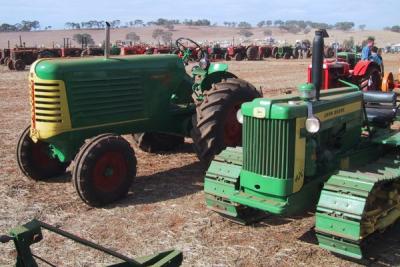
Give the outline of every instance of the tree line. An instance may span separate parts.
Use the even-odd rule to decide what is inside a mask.
[[[242,21],[237,22],[233,21],[223,21],[222,26],[243,29],[250,29],[254,27],[263,28],[264,27],[275,27],[294,34],[302,32],[307,33],[312,29],[322,28],[327,29],[336,29],[345,31],[349,31],[355,27],[355,23],[350,21],[344,21],[331,24],[320,22],[315,22],[307,20],[262,20],[253,26],[250,22]],[[174,25],[199,26],[217,26],[217,23],[213,23],[207,19],[199,19],[195,20],[191,19],[180,20],[176,19],[171,19],[159,18],[156,20],[146,22],[140,19],[137,19],[123,23],[119,20],[112,20],[110,23],[112,28],[142,27],[151,26],[161,26],[166,28],[170,31],[174,30]],[[13,24],[4,23],[0,25],[0,32],[25,31],[40,30],[40,22],[36,20],[24,20],[19,23]],[[66,22],[64,26],[67,29],[101,29],[105,27],[105,20],[88,20],[90,21],[74,22]],[[400,32],[400,25],[395,25],[383,29],[388,30],[395,32]],[[364,30],[366,27],[365,23],[357,26],[359,30]],[[45,30],[53,28],[51,26],[45,26]]]

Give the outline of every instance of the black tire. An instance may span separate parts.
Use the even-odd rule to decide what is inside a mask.
[[[246,56],[248,60],[257,60],[258,58],[258,47],[256,46],[249,46],[246,50]]]
[[[152,133],[146,132],[148,133],[141,133],[133,134],[133,138],[138,145],[141,150],[151,153],[162,151],[169,151],[174,149],[184,143],[184,137],[180,136],[163,133]]]
[[[4,59],[4,63],[2,63],[6,66],[8,66],[8,61],[11,59],[9,57],[5,57]]]
[[[272,51],[271,53],[272,57],[277,58],[276,56],[278,53],[278,47],[274,47],[273,46]]]
[[[275,59],[279,59],[280,57],[279,53],[276,53],[275,55]]]
[[[285,60],[286,59],[290,59],[291,55],[287,52],[285,52],[283,56]]]
[[[87,141],[81,148],[74,161],[74,167],[72,177],[74,186],[80,198],[87,204],[91,206],[98,207],[103,206],[123,198],[128,194],[133,179],[136,175],[136,167],[137,163],[134,151],[128,142],[120,136],[109,134],[103,134]]]
[[[270,47],[266,47],[264,51],[264,56],[263,54],[264,58],[266,58],[270,57],[272,53],[272,49]]]
[[[0,59],[0,65],[4,65],[5,58],[3,57],[1,58]]]
[[[234,57],[235,59],[235,61],[239,61],[243,60],[243,57],[241,53],[236,53]]]
[[[382,78],[381,73],[380,67],[374,64],[370,64],[366,72],[357,82],[359,84],[360,90],[365,91],[381,91]]]
[[[29,135],[30,131],[30,127],[27,127],[22,133],[19,139],[16,152],[18,165],[23,174],[27,177],[33,180],[44,180],[56,177],[60,175],[64,174],[70,162],[64,163],[55,158],[49,156],[50,151],[49,144],[41,141],[34,143]]]
[[[300,49],[296,48],[293,50],[293,56],[295,59],[299,59],[300,57],[300,53],[301,55]]]
[[[19,59],[14,62],[14,66],[15,70],[20,71],[26,70],[25,69],[26,66],[24,61],[20,59]]]
[[[231,58],[228,53],[226,53],[224,54],[224,58],[226,61],[230,61],[231,59]]]
[[[329,47],[325,47],[324,50],[324,57],[327,58],[333,58],[335,54],[333,48]]]
[[[228,146],[237,146],[241,145],[241,135],[242,125],[236,119],[236,113],[242,103],[250,101],[257,97],[261,97],[261,93],[253,86],[247,82],[240,79],[230,78],[213,85],[211,89],[205,92],[205,96],[203,101],[197,105],[196,112],[192,117],[193,127],[191,131],[191,136],[193,140],[193,145],[199,159],[207,163],[217,154]]]
[[[14,67],[14,63],[12,59],[8,59],[7,64],[7,65],[9,69],[10,70],[14,70],[15,68]]]

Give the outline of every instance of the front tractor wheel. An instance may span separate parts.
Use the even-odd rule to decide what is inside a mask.
[[[67,166],[68,168],[69,163],[64,163],[55,158],[51,156],[52,153],[49,144],[41,141],[35,142],[31,139],[29,135],[30,131],[30,126],[24,130],[19,139],[16,152],[17,156],[17,161],[20,169],[24,175],[31,179],[36,180],[44,180],[56,177],[65,173]]]
[[[193,127],[191,134],[193,141],[194,148],[199,159],[207,163],[217,154],[228,146],[237,146],[241,145],[242,137],[242,126],[237,120],[236,114],[242,103],[250,101],[262,95],[256,88],[247,82],[240,79],[230,78],[219,83],[213,85],[213,88],[205,92],[205,96],[203,101],[197,105],[196,112],[192,117]]]
[[[126,196],[129,191],[130,186],[136,174],[136,169],[137,161],[133,150],[128,142],[120,136],[109,134],[104,134],[94,138],[85,143],[75,158],[75,162],[72,178],[76,191],[82,200],[89,205],[99,207],[113,202]]]
[[[184,136],[178,136],[169,134],[161,133],[155,133],[147,132],[143,133],[133,134],[133,138],[138,145],[141,150],[151,153],[162,151],[169,151],[174,149],[184,143]]]
[[[7,62],[7,67],[8,65],[9,70],[15,70],[14,63],[15,62],[11,59],[10,58]]]

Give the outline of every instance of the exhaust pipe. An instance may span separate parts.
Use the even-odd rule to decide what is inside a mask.
[[[109,44],[110,42],[110,23],[108,22],[106,22],[106,27],[105,32],[106,30],[105,46],[104,55],[105,55],[105,59],[108,59],[109,58],[110,50]]]
[[[312,79],[316,92],[316,100],[318,101],[320,97],[320,91],[322,83],[323,62],[324,56],[324,38],[329,37],[328,33],[327,33],[326,29],[320,29],[316,31],[315,32],[315,36],[313,41],[312,60]]]

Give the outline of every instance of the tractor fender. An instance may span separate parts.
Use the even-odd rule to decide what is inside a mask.
[[[374,65],[380,69],[380,67],[376,62],[365,60],[361,60],[355,65],[353,73],[354,76],[361,76],[365,75],[369,67],[370,66]]]
[[[204,91],[211,89],[212,85],[212,84],[217,83],[225,79],[232,78],[237,78],[237,76],[230,72],[226,71],[215,71],[210,73],[201,81],[200,88]]]

